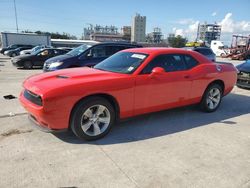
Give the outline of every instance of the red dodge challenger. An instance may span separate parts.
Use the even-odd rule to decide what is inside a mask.
[[[58,131],[64,129],[71,129],[77,137],[89,140],[94,140],[102,137],[108,133],[116,120],[162,110],[193,104],[199,104],[204,111],[209,112],[213,112],[219,107],[222,97],[228,94],[233,88],[237,79],[237,75],[236,70],[232,64],[219,64],[212,62],[202,55],[196,52],[183,49],[167,48],[140,48],[136,49],[128,49],[117,53],[92,68],[77,68],[61,70],[37,75],[30,77],[23,83],[24,89],[20,95],[20,102],[29,113],[30,120],[43,129],[51,131]]]

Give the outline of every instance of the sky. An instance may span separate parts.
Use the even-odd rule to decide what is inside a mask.
[[[60,33],[65,32],[81,38],[83,32],[83,28],[88,26],[88,23],[103,25],[114,25],[120,28],[125,25],[131,25],[132,17],[137,13],[147,17],[147,24],[146,29],[147,33],[151,32],[154,27],[160,27],[165,37],[170,33],[179,34],[191,40],[195,40],[198,23],[212,23],[216,22],[222,25],[222,34],[221,39],[226,43],[230,44],[232,34],[241,34],[245,35],[250,34],[250,0],[209,0],[205,1],[197,0],[156,0],[152,1],[144,0],[125,0],[123,1],[115,0],[44,0],[40,1],[36,0],[16,0],[17,15],[19,30],[41,31],[58,32]],[[14,0],[0,0],[0,31],[7,31],[16,32],[14,5]]]

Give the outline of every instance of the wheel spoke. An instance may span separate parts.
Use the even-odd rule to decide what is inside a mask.
[[[209,99],[208,105],[210,109],[213,109],[214,107],[214,105],[211,99]]]
[[[96,112],[96,115],[99,116],[103,113],[106,108],[104,106],[100,105],[99,105]]]
[[[99,120],[97,120],[101,123],[104,123],[105,124],[110,122],[110,118],[108,117],[99,117]]]
[[[101,134],[101,131],[99,126],[98,123],[94,123],[93,125],[94,127],[93,132],[94,130],[94,135],[98,135]]]
[[[90,121],[82,125],[82,129],[84,132],[89,131],[87,130],[91,127],[92,123]]]
[[[212,98],[214,99],[210,99],[216,104],[220,103],[219,102],[219,99],[215,98]]]
[[[220,93],[218,89],[214,90],[212,97],[213,96],[214,97],[219,95]]]
[[[89,118],[91,118],[93,115],[93,113],[91,109],[90,108],[86,110],[84,114],[86,116]]]

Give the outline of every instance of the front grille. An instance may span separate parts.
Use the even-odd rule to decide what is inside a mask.
[[[250,73],[246,72],[242,72],[242,70],[239,74],[238,72],[238,79],[250,80]]]
[[[28,100],[37,105],[42,106],[42,100],[40,96],[33,93],[31,91],[25,90],[24,93],[24,97]]]

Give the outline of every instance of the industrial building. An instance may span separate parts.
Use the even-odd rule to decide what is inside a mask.
[[[128,41],[130,42],[131,40],[131,26],[123,26],[121,29],[121,33],[123,36],[123,40]]]
[[[84,28],[84,34],[83,39],[88,40],[101,41],[99,42],[108,41],[119,41],[123,40],[123,35],[122,35],[118,32],[118,28],[114,26],[106,26],[96,25],[94,26],[91,24],[90,23],[88,28]]]
[[[158,27],[157,27],[153,29],[153,32],[152,32],[147,35],[147,39],[146,39],[148,43],[152,43],[157,44],[161,43],[163,40],[163,35],[160,28]]]
[[[211,44],[211,41],[214,40],[220,40],[221,30],[221,25],[215,24],[217,23],[213,24],[209,24],[205,23],[203,24],[199,24],[197,34],[197,38],[198,42],[200,40],[209,44]]]
[[[134,16],[132,20],[131,37],[131,41],[134,42],[146,42],[146,16],[141,16],[140,14],[136,14],[136,16]]]

